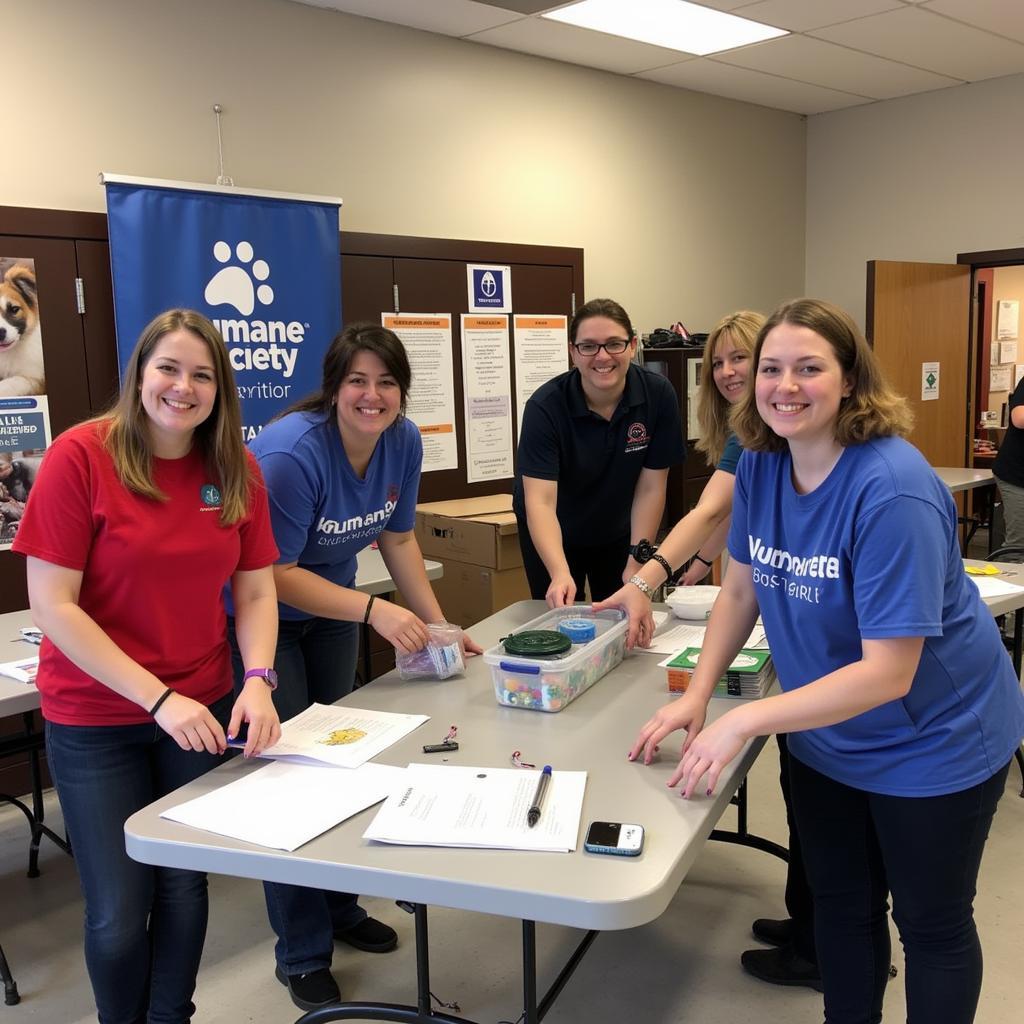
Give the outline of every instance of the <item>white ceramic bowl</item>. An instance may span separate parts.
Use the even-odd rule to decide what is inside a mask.
[[[703,621],[709,617],[714,603],[721,589],[719,586],[706,585],[704,586],[678,587],[670,594],[665,599],[675,616],[681,619]]]

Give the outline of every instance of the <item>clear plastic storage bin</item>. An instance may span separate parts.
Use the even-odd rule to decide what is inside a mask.
[[[555,630],[562,619],[585,619],[596,624],[596,637],[587,643],[574,645],[562,655],[550,658],[535,658],[507,654],[502,643],[487,650],[482,657],[490,667],[497,701],[502,705],[552,712],[560,711],[624,659],[628,620],[624,612],[616,609],[594,613],[587,607],[569,606],[550,611],[518,627],[514,632],[529,630]]]

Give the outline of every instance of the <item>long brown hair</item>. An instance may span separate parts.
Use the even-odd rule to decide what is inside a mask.
[[[909,435],[913,426],[913,414],[905,399],[896,392],[885,379],[874,353],[850,316],[843,309],[822,300],[803,298],[785,303],[772,313],[760,330],[754,352],[752,376],[756,377],[765,338],[777,325],[787,324],[809,328],[829,343],[845,377],[851,384],[850,394],[840,403],[834,431],[836,442],[844,447],[881,437]],[[784,451],[788,442],[773,432],[760,417],[756,406],[755,389],[752,385],[733,408],[730,422],[744,448],[756,451]]]
[[[361,322],[348,325],[333,339],[324,357],[320,389],[293,404],[276,418],[295,412],[310,412],[329,413],[333,406],[338,392],[356,355],[363,350],[377,356],[398,385],[400,394],[400,417],[404,416],[412,377],[411,367],[403,343],[393,331],[372,322]]]
[[[194,431],[193,440],[201,452],[207,469],[217,482],[222,498],[220,521],[223,526],[235,523],[247,514],[252,476],[249,460],[241,438],[241,412],[227,350],[220,333],[205,316],[191,309],[172,309],[158,315],[144,328],[128,361],[119,398],[108,412],[98,418],[97,422],[110,424],[104,442],[123,485],[131,491],[161,501],[168,500],[153,481],[152,464],[153,454],[146,413],[141,402],[141,382],[144,369],[160,340],[172,331],[187,330],[206,343],[213,364],[217,389],[211,414]]]
[[[741,310],[723,317],[712,329],[705,344],[698,395],[697,414],[702,436],[696,441],[696,448],[706,454],[708,462],[714,466],[719,462],[730,434],[729,415],[732,404],[720,392],[714,380],[713,367],[716,349],[720,340],[729,341],[752,357],[758,333],[765,319],[762,314],[752,311]],[[752,382],[753,373],[751,369],[748,385]]]

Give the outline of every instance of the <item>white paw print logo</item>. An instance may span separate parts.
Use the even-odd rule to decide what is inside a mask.
[[[231,304],[242,316],[248,316],[254,311],[256,299],[263,305],[268,305],[274,300],[274,293],[269,284],[254,285],[254,281],[266,282],[270,274],[270,267],[265,260],[253,261],[254,251],[249,241],[241,241],[235,246],[234,255],[239,265],[225,266],[216,273],[207,284],[204,294],[205,301],[210,305]],[[213,246],[213,256],[219,263],[226,264],[232,257],[231,247],[226,241],[220,240]]]

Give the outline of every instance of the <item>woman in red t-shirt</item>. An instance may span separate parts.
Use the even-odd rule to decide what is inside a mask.
[[[205,874],[138,864],[126,855],[122,825],[133,812],[213,768],[244,721],[249,724],[245,754],[256,754],[279,738],[280,729],[271,694],[277,625],[276,597],[271,566],[277,558],[265,492],[258,469],[242,445],[240,412],[225,344],[209,320],[192,310],[171,310],[146,326],[126,367],[122,395],[109,413],[68,430],[52,443],[37,477],[14,546],[26,559],[32,617],[44,634],[37,680],[46,727],[48,758],[79,870],[85,902],[85,955],[101,1022],[142,1022],[188,1022],[208,916]],[[238,640],[249,679],[234,703],[222,592],[231,583]]]

